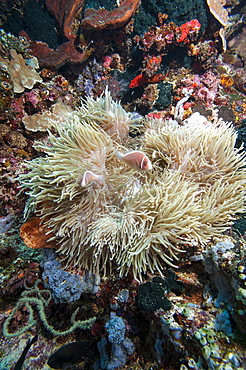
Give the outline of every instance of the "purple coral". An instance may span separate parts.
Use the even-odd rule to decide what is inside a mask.
[[[97,63],[98,62],[94,59],[90,61],[79,75],[76,81],[76,87],[83,93],[87,95],[93,96],[95,92],[96,89],[100,83],[102,79],[103,73],[103,66]]]
[[[79,75],[75,83],[78,90],[83,94],[94,98],[100,96],[107,86],[110,92],[113,99],[116,100],[120,99],[126,89],[129,83],[119,77],[120,72],[112,71],[112,73],[108,73],[103,65],[100,65],[95,59],[89,62],[84,69]]]

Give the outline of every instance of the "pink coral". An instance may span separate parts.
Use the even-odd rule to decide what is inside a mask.
[[[175,24],[171,22],[167,24],[163,23],[160,27],[150,27],[147,32],[146,31],[141,40],[143,44],[145,52],[149,50],[154,47],[158,53],[159,52],[163,53],[167,49],[168,45],[173,43],[178,44],[182,43],[185,44],[190,42],[196,40],[201,27],[201,25],[197,19],[192,20],[185,23],[180,26],[176,26]]]
[[[184,88],[193,90],[193,95],[198,102],[203,104],[207,106],[207,107],[211,107],[214,102],[218,92],[219,81],[216,75],[210,71],[208,71],[202,75],[198,75],[198,74],[191,76],[190,75],[186,77],[182,80],[182,84],[183,88],[182,87],[181,92]]]

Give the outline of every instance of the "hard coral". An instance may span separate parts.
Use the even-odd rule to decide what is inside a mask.
[[[2,29],[0,29],[0,56],[9,58],[10,56],[10,50],[16,50],[17,53],[20,53],[26,57],[24,58],[29,58],[31,57],[29,48],[29,44],[26,38],[21,36],[17,37],[16,37],[9,32],[7,33]]]
[[[178,88],[182,94],[187,92],[187,90],[191,92],[196,98],[196,102],[204,105],[207,107],[212,107],[216,100],[219,96],[219,81],[216,75],[210,70],[207,70],[204,74],[200,75],[196,74],[191,76],[192,75],[188,75],[181,80],[182,87]]]
[[[23,92],[25,88],[32,89],[36,82],[42,82],[42,79],[39,74],[34,70],[36,69],[27,65],[25,59],[23,59],[22,55],[17,53],[14,49],[10,50],[11,60],[1,60],[1,64],[7,67],[14,85],[14,92],[19,93]],[[38,68],[37,62],[35,57],[33,60]]]
[[[236,134],[230,125],[221,122],[216,125],[200,123],[181,125],[174,121],[164,121],[147,119],[145,125],[146,132],[140,149],[144,151],[153,162],[153,169],[144,173],[135,170],[118,159],[114,153],[118,150],[125,152],[130,149],[121,146],[100,127],[100,118],[104,126],[103,108],[107,119],[109,102],[114,107],[107,99],[98,101],[88,100],[85,108],[75,112],[64,124],[55,126],[56,136],[49,133],[49,140],[47,144],[36,143],[36,148],[45,152],[47,156],[32,160],[29,164],[29,172],[20,176],[21,184],[31,196],[31,203],[44,226],[54,233],[54,238],[60,246],[58,252],[69,267],[76,266],[80,269],[87,268],[94,272],[102,270],[106,275],[115,265],[121,276],[132,270],[134,277],[141,279],[141,273],[158,271],[162,276],[164,263],[174,266],[174,260],[178,259],[177,254],[188,245],[193,245],[194,241],[204,244],[214,236],[218,237],[226,229],[237,212],[242,211],[245,199],[245,158],[238,149],[234,148]],[[94,179],[99,175],[101,180],[84,183],[84,175],[89,172],[95,174]]]
[[[220,29],[219,33],[222,41],[223,51],[226,51],[226,44],[225,29],[228,25],[228,12],[224,7],[225,3],[226,5],[226,0],[206,0],[210,11],[213,15],[220,23],[220,24],[224,27]]]
[[[200,30],[201,26],[200,22],[196,19],[191,20],[183,24],[179,27],[179,32],[180,30],[181,34],[177,41],[178,43],[185,42],[183,43],[187,43],[191,40],[188,39],[196,38],[197,35]]]
[[[53,114],[49,111],[46,111],[41,114],[37,113],[30,116],[27,115],[22,118],[22,122],[24,123],[26,129],[32,131],[45,131],[50,128],[51,128],[52,124],[52,118],[55,118]]]
[[[92,8],[85,10],[84,18],[81,24],[82,28],[87,29],[101,30],[104,29],[112,29],[124,26],[131,18],[140,4],[140,0],[123,0],[118,7],[111,11],[109,11],[103,8],[96,10]]]
[[[211,68],[217,58],[218,52],[215,46],[215,42],[211,40],[207,41],[207,40],[203,41],[199,41],[198,43],[189,45],[188,55],[196,56],[195,57],[199,65],[200,66],[204,69],[206,69]]]
[[[234,36],[232,37],[228,43],[229,48],[235,52],[236,52],[236,54],[240,56],[244,62],[245,64],[246,60],[245,39],[246,35],[246,26],[244,27],[242,27],[241,31]]]
[[[0,65],[0,92],[1,96],[0,105],[0,119],[4,119],[8,117],[10,114],[10,106],[13,99],[13,94],[14,96],[13,89],[13,82],[9,73],[8,68],[6,65],[1,65],[1,62]]]
[[[143,43],[143,48],[145,52],[154,51],[161,55],[166,53],[171,44],[175,44],[177,45],[181,43],[186,44],[197,39],[201,26],[200,22],[196,19],[193,19],[177,27],[173,22],[168,23],[164,23],[158,27],[150,27],[147,32],[146,31],[140,41]]]
[[[76,84],[80,94],[87,95],[94,98],[100,96],[103,92],[107,86],[110,93],[112,97],[116,100],[120,98],[126,88],[128,83],[124,80],[120,78],[120,74],[115,68],[113,71],[113,58],[106,56],[104,59],[108,60],[101,65],[94,59],[86,64],[85,68],[81,71],[77,79]],[[109,61],[110,59],[112,62],[112,66],[108,67]]]

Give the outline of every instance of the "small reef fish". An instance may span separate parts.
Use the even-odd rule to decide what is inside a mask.
[[[63,346],[56,351],[56,352],[51,355],[47,363],[53,369],[62,369],[64,370],[69,368],[73,365],[78,363],[82,361],[86,358],[94,359],[97,354],[97,351],[90,341],[79,341],[77,342],[73,342]]]
[[[116,151],[116,157],[120,160],[124,161],[125,163],[131,167],[136,170],[141,171],[151,170],[152,168],[152,164],[148,157],[142,152],[140,151],[132,151],[125,154],[123,154],[118,151]]]
[[[23,351],[13,370],[21,370],[23,364],[26,356],[29,350],[32,345],[33,344],[37,341],[38,337],[38,334],[31,339],[29,338],[27,342],[26,346]]]
[[[141,74],[137,76],[132,80],[130,82],[129,87],[131,88],[135,88],[144,84],[149,83],[157,83],[165,79],[166,77],[166,76],[160,73],[158,74],[156,74],[149,78],[148,79],[145,75]]]
[[[81,186],[84,187],[91,183],[92,182],[97,182],[98,184],[98,185],[102,186],[103,180],[104,180],[104,176],[103,175],[99,175],[92,173],[94,172],[89,171],[85,171],[85,172],[82,178],[81,182]]]

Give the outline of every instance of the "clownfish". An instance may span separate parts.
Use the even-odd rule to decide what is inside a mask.
[[[103,175],[99,175],[95,174],[92,172],[87,170],[84,174],[81,181],[81,186],[84,187],[86,186],[92,182],[97,182],[98,184],[98,185],[102,186],[103,180],[104,180],[104,176]]]
[[[152,164],[148,157],[142,152],[140,151],[131,151],[125,154],[123,154],[118,151],[115,152],[116,156],[118,159],[123,161],[128,165],[134,169],[138,171],[144,171],[151,170],[152,168]]]

